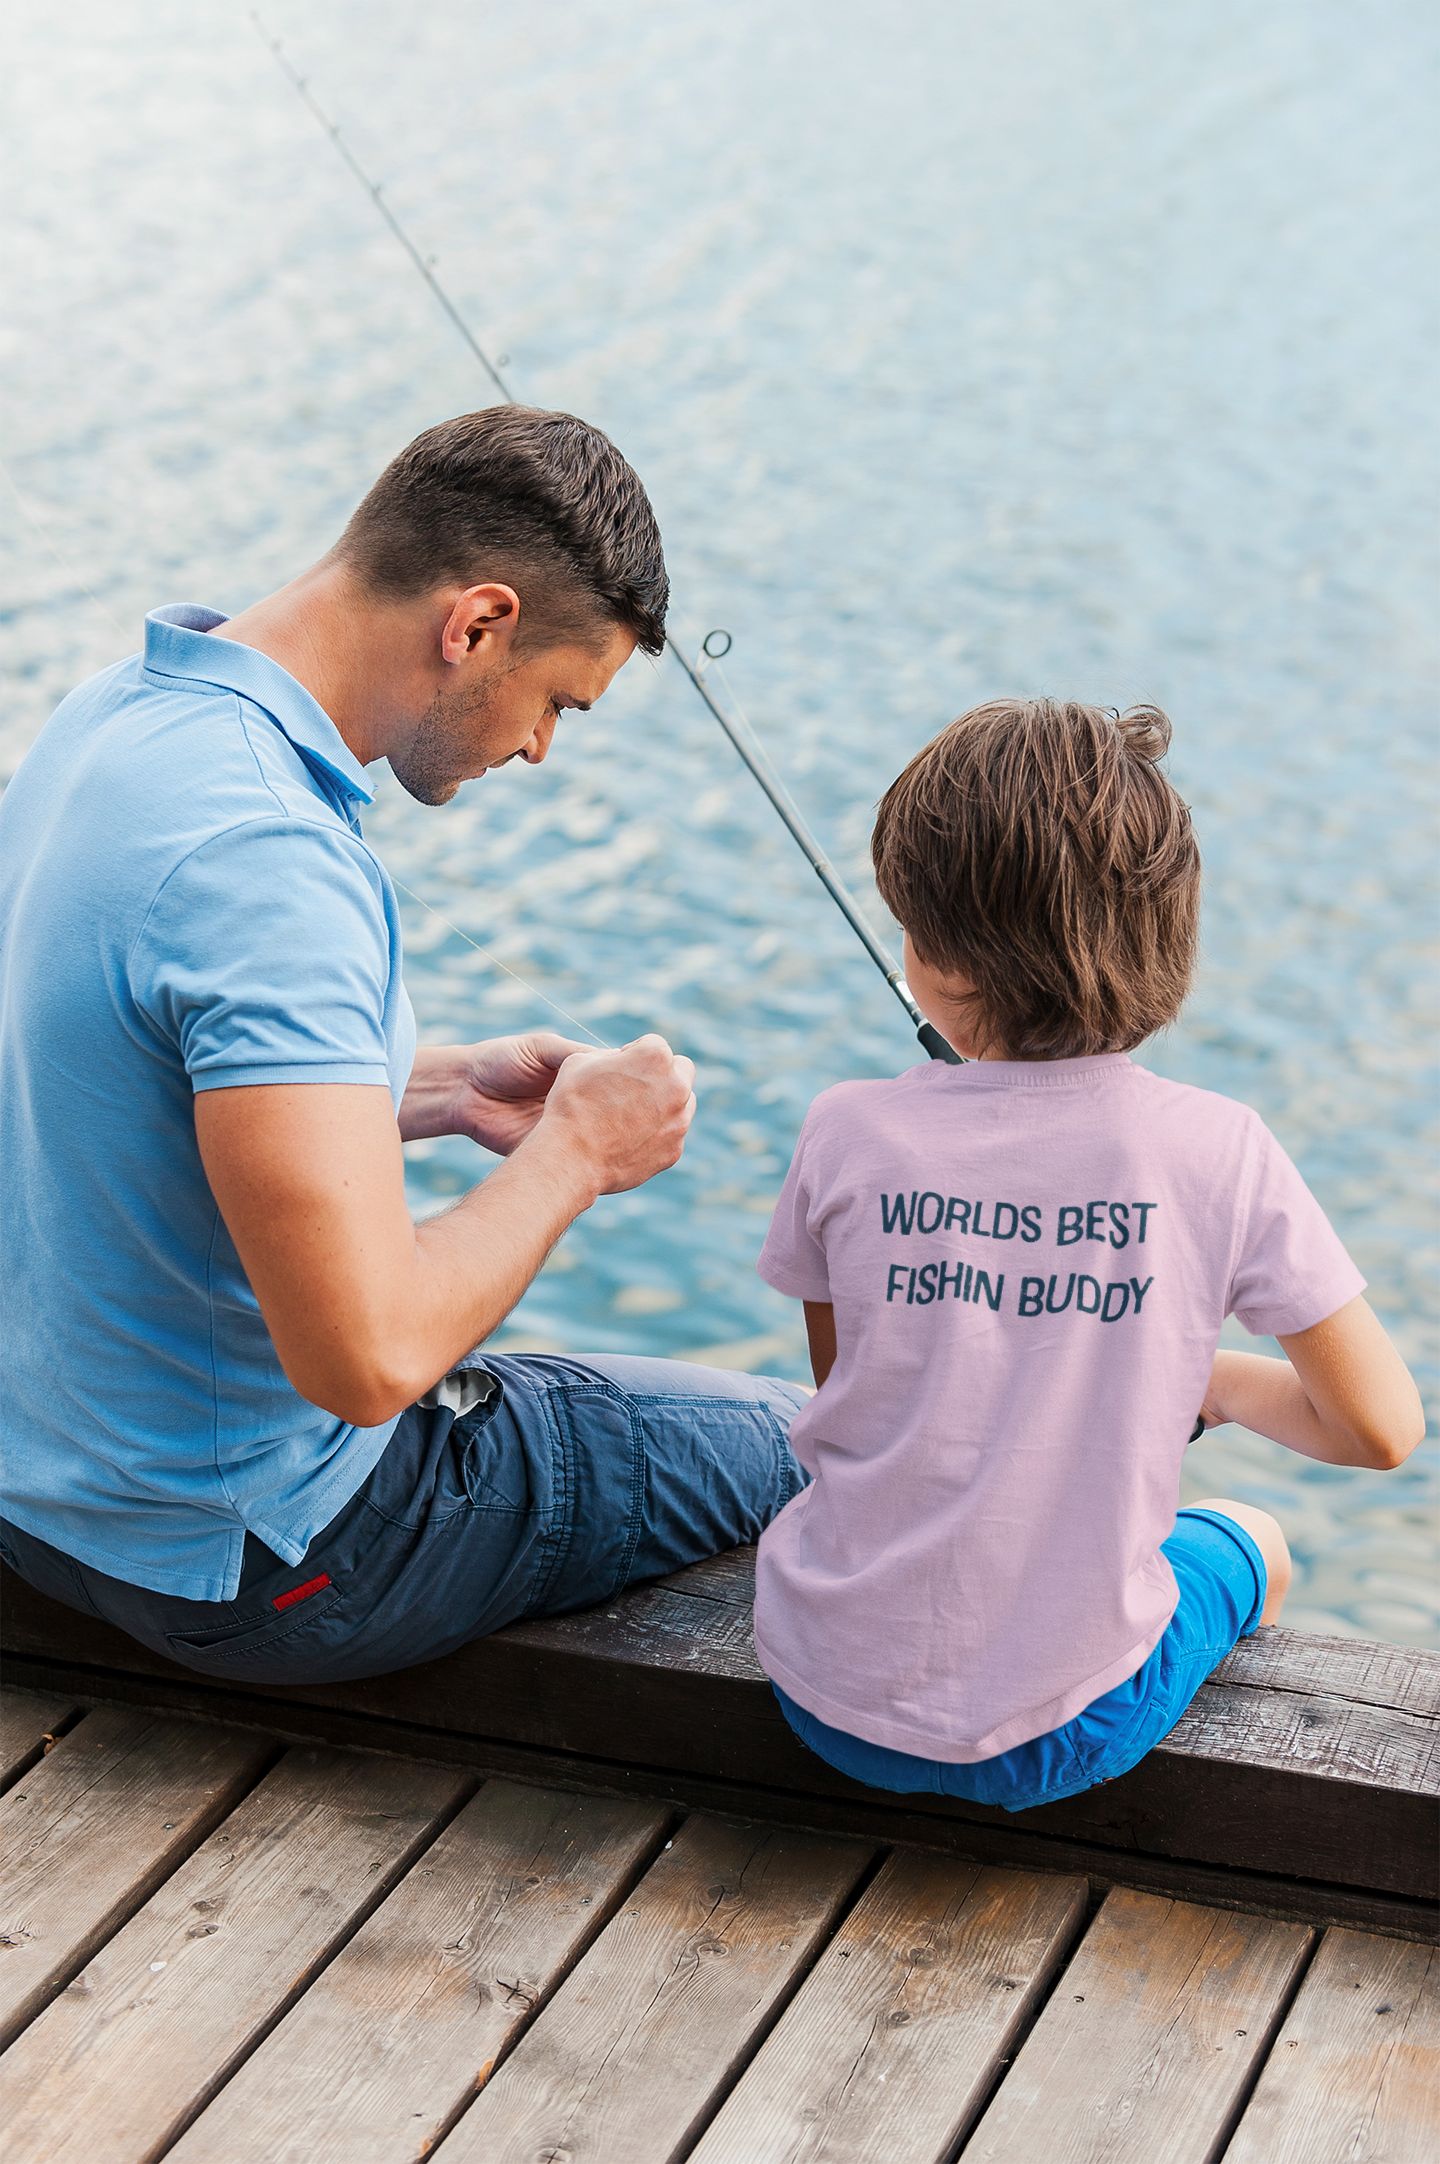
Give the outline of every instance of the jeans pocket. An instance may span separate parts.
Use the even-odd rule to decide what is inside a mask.
[[[492,1401],[456,1423],[452,1442],[458,1455],[458,1470],[465,1494],[474,1508],[524,1516],[535,1509],[528,1463],[510,1420],[495,1422],[503,1403],[498,1393]]]
[[[315,1625],[344,1598],[343,1589],[333,1585],[318,1594],[312,1595],[290,1612],[237,1620],[202,1631],[164,1632],[166,1642],[174,1657],[188,1666],[224,1668],[239,1662],[263,1661],[277,1649],[291,1650],[291,1642]]]

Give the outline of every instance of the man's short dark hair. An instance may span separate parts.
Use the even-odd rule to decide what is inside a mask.
[[[880,803],[871,849],[879,891],[924,963],[974,986],[974,1024],[987,1049],[1013,1059],[1064,1058],[1130,1050],[1177,1016],[1189,990],[1198,940],[1201,866],[1189,811],[1158,765],[1170,743],[1170,721],[1154,706],[1119,712],[1075,703],[1033,698],[984,704],[955,720],[911,762]]]
[[[604,433],[571,415],[508,404],[461,416],[424,431],[387,467],[354,513],[336,550],[373,594],[407,599],[457,580],[468,585],[490,577],[514,586],[522,602],[520,640],[526,646],[595,642],[608,624],[625,626],[648,654],[662,651],[669,590],[659,530],[645,490],[631,467]]]

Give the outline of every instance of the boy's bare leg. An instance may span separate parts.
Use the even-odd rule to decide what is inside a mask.
[[[1275,1518],[1258,1509],[1229,1499],[1210,1498],[1189,1507],[1207,1510],[1230,1518],[1246,1531],[1261,1553],[1267,1572],[1267,1592],[1260,1620],[1262,1626],[1277,1623],[1291,1582],[1292,1562],[1284,1533]]]

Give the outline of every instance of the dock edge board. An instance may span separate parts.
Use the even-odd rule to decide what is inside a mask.
[[[402,1674],[331,1686],[240,1685],[210,1680],[148,1652],[114,1628],[48,1600],[0,1565],[0,1644],[7,1682],[55,1691],[486,1768],[518,1778],[658,1795],[802,1822],[971,1854],[1149,1886],[1192,1879],[1199,1899],[1224,1899],[1213,1886],[1229,1872],[1261,1908],[1425,1936],[1437,1886],[1435,1834],[1440,1821],[1440,1654],[1277,1630],[1230,1655],[1172,1736],[1127,1776],[1071,1801],[1013,1815],[935,1796],[893,1797],[846,1780],[798,1744],[785,1723],[747,1639],[751,1551],[737,1551],[579,1614],[519,1625]]]

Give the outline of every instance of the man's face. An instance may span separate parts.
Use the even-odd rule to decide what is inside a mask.
[[[437,693],[404,746],[391,746],[388,763],[406,791],[422,803],[437,805],[451,801],[462,782],[518,757],[533,765],[542,762],[548,753],[560,712],[567,708],[586,711],[603,695],[637,643],[629,630],[614,625],[601,648],[563,643],[517,660],[506,658]]]

